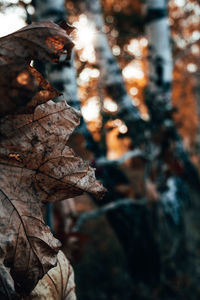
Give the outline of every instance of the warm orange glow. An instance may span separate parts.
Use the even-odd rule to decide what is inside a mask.
[[[125,154],[128,150],[130,146],[130,139],[126,137],[124,138],[119,138],[118,136],[119,132],[122,133],[126,133],[119,131],[119,127],[118,126],[112,130],[108,131],[106,136],[107,146],[108,151],[107,152],[107,158],[111,160],[114,160],[119,158]],[[120,124],[121,128],[122,131],[125,131],[125,127],[122,127],[123,126],[123,122],[122,124],[119,119],[117,120],[115,120],[117,124]]]
[[[22,85],[27,85],[29,81],[29,74],[28,73],[24,71],[25,72],[21,72],[17,77],[17,82]]]
[[[56,37],[49,37],[46,39],[46,43],[49,49],[53,50],[51,51],[58,53],[56,52],[60,52],[62,51],[64,47],[64,43],[62,39],[63,38],[58,37],[54,36]]]
[[[9,154],[9,157],[18,161],[20,161],[20,155],[18,154]]]

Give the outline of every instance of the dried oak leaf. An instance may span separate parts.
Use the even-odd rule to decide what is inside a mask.
[[[31,59],[54,60],[67,51],[68,47],[70,52],[71,42],[65,32],[56,25],[49,22],[30,25],[7,37],[0,39],[0,75],[5,70],[5,78],[10,78],[10,84],[13,95],[9,95],[9,86],[1,75],[0,84],[0,89],[2,88],[0,112],[0,234],[2,237],[0,243],[0,299],[17,299],[16,291],[21,295],[28,295],[37,283],[57,262],[57,253],[61,244],[53,236],[43,220],[43,213],[44,203],[61,200],[78,195],[86,191],[98,196],[104,191],[101,184],[95,180],[94,170],[78,157],[66,144],[67,140],[74,129],[79,123],[79,113],[62,102],[56,104],[48,99],[55,97],[57,93],[35,69],[31,68],[28,64]],[[16,83],[22,84],[18,88],[13,90]],[[25,98],[29,91],[30,95]]]

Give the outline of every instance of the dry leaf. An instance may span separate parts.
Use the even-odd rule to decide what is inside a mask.
[[[65,31],[55,24],[49,23],[36,23],[20,30],[13,34],[0,39],[0,73],[5,72],[0,78],[1,97],[0,106],[0,220],[0,268],[2,270],[0,278],[1,283],[0,294],[1,299],[17,298],[15,290],[21,295],[28,295],[36,285],[39,279],[43,277],[45,273],[57,263],[57,254],[60,244],[53,236],[43,220],[43,210],[45,202],[52,202],[65,199],[82,193],[86,191],[98,196],[102,193],[103,189],[100,183],[95,180],[94,170],[74,153],[66,144],[70,135],[79,122],[80,116],[78,112],[66,105],[64,101],[57,104],[49,100],[59,94],[52,87],[35,69],[30,67],[29,63],[31,59],[50,60],[57,61],[64,52],[70,55],[72,43]]]
[[[76,196],[81,194],[85,191],[94,195],[97,197],[101,196],[103,190],[101,185],[96,181],[94,170],[89,165],[76,155],[73,150],[66,145],[68,138],[75,128],[79,123],[80,114],[64,102],[55,103],[50,101],[37,107],[32,114],[16,115],[8,116],[0,120],[0,135],[5,136],[0,143],[0,166],[5,175],[11,169],[10,173],[14,174],[13,182],[17,181],[15,191],[22,198],[27,197],[27,193],[32,192],[32,196],[36,195],[42,202],[53,202]],[[20,184],[21,179],[19,170],[23,170],[24,172],[28,172],[32,179],[31,188],[29,187],[27,191],[21,189]],[[4,189],[7,179],[1,178],[0,186]],[[17,173],[19,173],[19,178],[17,178]],[[7,188],[11,191],[10,186]]]
[[[1,260],[0,267],[0,292],[1,300],[8,300],[6,299],[13,300],[20,300],[20,299],[16,293],[15,294],[14,284],[13,280],[10,274],[9,269],[5,267],[2,261]],[[1,236],[2,239],[6,238],[3,236]]]
[[[0,117],[9,113],[18,111],[25,107],[30,109],[35,107],[36,105],[47,101],[60,95],[42,76],[39,72],[29,66],[30,62],[35,59],[43,61],[58,61],[60,56],[64,54],[69,58],[73,47],[73,43],[64,29],[51,22],[33,23],[10,35],[0,38],[0,74],[2,74],[0,81]],[[29,103],[28,107],[25,106]]]
[[[12,173],[12,168],[2,168],[1,164],[1,180],[3,177],[8,178],[6,185],[8,185],[2,191],[2,184],[0,190],[0,224],[1,234],[4,234],[5,239],[1,240],[0,249],[1,247],[1,253],[0,257],[6,267],[10,268],[10,273],[15,283],[15,288],[17,292],[28,294],[34,287],[39,279],[52,267],[57,263],[56,255],[60,245],[59,241],[55,239],[48,228],[44,223],[41,208],[41,204],[35,199],[28,194],[26,198],[17,198],[21,196],[13,192],[17,189],[16,184],[21,184],[21,189],[27,189],[26,184],[28,187],[31,183],[29,176],[29,172],[25,171],[21,171],[21,182],[17,182],[17,180],[11,181],[15,176],[19,178],[19,177],[16,173]]]
[[[62,251],[59,251],[58,256],[58,263],[56,267],[51,269],[38,283],[37,285],[30,295],[22,300],[31,300],[35,299],[40,300],[76,300],[75,290],[74,275],[72,268],[69,262],[65,256]]]
[[[0,66],[0,74],[4,74],[0,80],[0,117],[4,116],[9,113],[29,112],[33,111],[36,106],[56,97],[61,94],[53,88],[43,77],[37,70],[30,66],[21,66],[12,64],[12,66],[3,66],[5,67]]]
[[[66,54],[68,59],[69,57],[70,59],[71,51],[74,45],[72,41],[64,29],[50,21],[48,22],[39,22],[26,26],[19,30],[15,32],[0,39],[0,56],[2,61],[1,66],[5,61],[5,64],[16,63],[20,65],[24,62],[29,62],[34,59],[40,60],[44,62],[46,61],[53,62],[51,61],[58,62],[61,55]]]

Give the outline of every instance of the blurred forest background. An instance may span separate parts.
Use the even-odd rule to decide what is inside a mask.
[[[71,31],[75,46],[73,58],[70,63],[52,66],[34,63],[55,87],[64,94],[68,104],[82,111],[83,118],[79,127],[72,136],[70,142],[76,152],[96,168],[96,177],[102,181],[108,192],[102,200],[97,201],[87,195],[81,196],[47,208],[47,221],[55,235],[61,240],[65,254],[69,257],[74,267],[77,287],[77,296],[79,300],[127,299],[142,300],[164,299],[162,300],[185,299],[197,300],[200,296],[200,200],[199,156],[200,142],[199,116],[200,112],[200,5],[198,0],[133,0],[82,0],[33,0],[19,1],[0,1],[1,36],[34,21],[49,20],[59,23],[65,20],[77,29]]]

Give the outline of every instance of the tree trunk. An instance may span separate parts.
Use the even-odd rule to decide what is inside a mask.
[[[149,211],[145,205],[141,206],[134,204],[122,206],[107,213],[107,217],[119,240],[124,250],[127,261],[127,266],[134,282],[138,282],[142,281],[150,283],[158,281],[160,273],[160,261],[157,244],[151,231],[154,217],[151,214],[151,210]],[[129,134],[134,142],[144,142],[144,124],[141,118],[138,110],[133,104],[132,98],[128,94],[126,90],[124,81],[121,74],[121,71],[117,62],[113,55],[106,36],[103,31],[104,25],[100,1],[98,0],[86,0],[83,4],[85,9],[84,12],[95,29],[95,38],[94,45],[97,63],[101,72],[102,85],[108,94],[118,105],[119,110],[116,117],[121,119],[128,125]],[[105,186],[109,192],[101,203],[101,205],[115,201],[122,196],[115,189],[118,184],[128,183],[127,178],[119,168],[108,166],[104,166],[103,174],[101,178]]]
[[[146,28],[146,32],[149,44],[149,82],[147,90],[147,96],[146,100],[149,110],[151,116],[154,122],[167,122],[168,117],[167,114],[172,111],[171,98],[172,74],[173,65],[172,64],[172,56],[170,40],[170,33],[168,19],[167,0],[147,0]]]
[[[168,1],[164,0],[147,0],[146,9],[146,32],[149,44],[149,81],[146,92],[146,102],[151,118],[151,124],[152,132],[157,134],[159,131],[162,138],[165,154],[167,153],[167,148],[173,147],[171,155],[175,163],[182,165],[181,177],[185,180],[198,191],[200,191],[199,187],[200,185],[200,179],[197,170],[191,161],[184,147],[180,136],[177,130],[172,117],[173,109],[171,101],[172,77],[173,66],[172,61],[172,51],[170,41],[170,34],[168,16],[168,10],[167,5]]]
[[[99,0],[86,0],[83,4],[84,8],[85,8],[84,12],[95,29],[95,38],[94,45],[97,63],[99,66],[101,73],[102,85],[106,92],[118,105],[118,110],[117,117],[121,118],[128,126],[129,134],[134,140],[143,138],[144,134],[144,123],[137,108],[133,104],[132,98],[128,94],[126,90],[124,80],[123,80],[120,68],[116,60],[113,55],[106,36],[104,32],[105,23],[102,14],[101,4]]]

